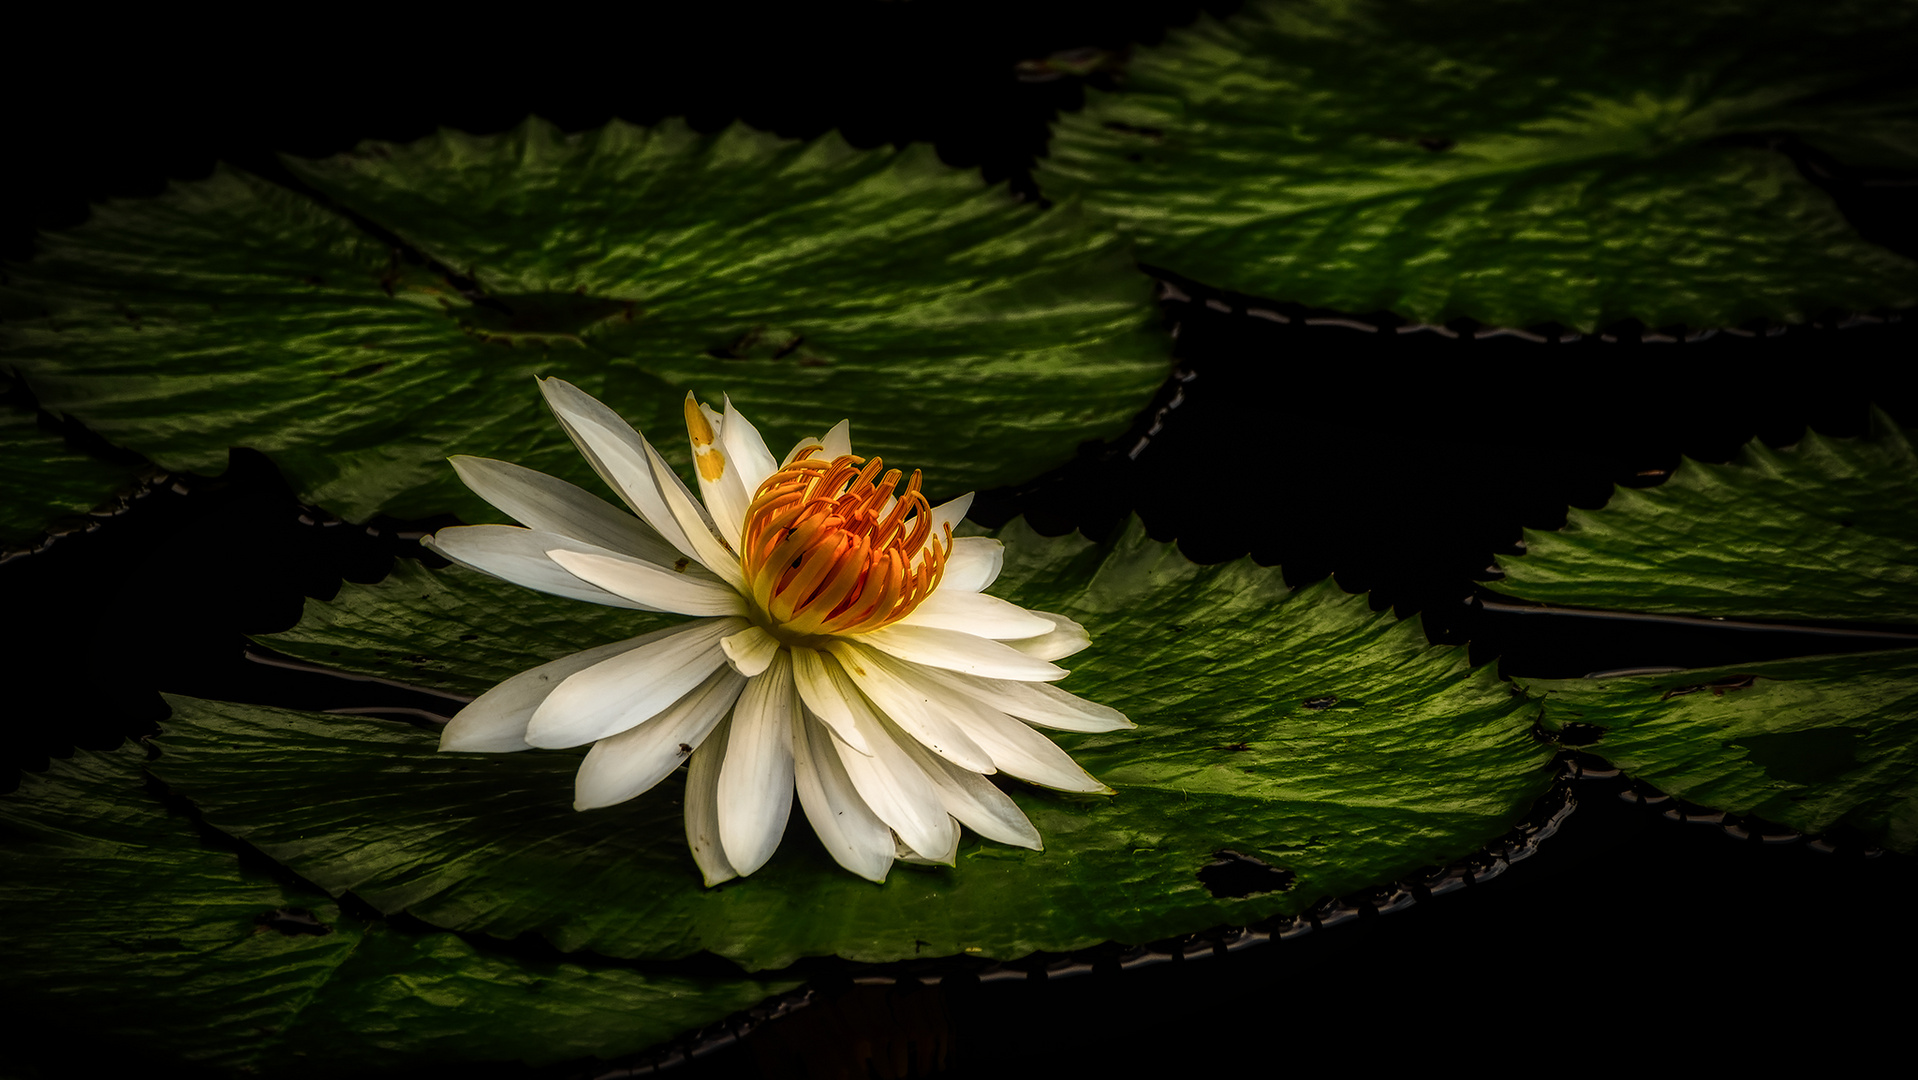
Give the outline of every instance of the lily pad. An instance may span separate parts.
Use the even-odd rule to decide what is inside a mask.
[[[1884,413],[1874,410],[1870,430],[1860,439],[1836,439],[1809,432],[1796,445],[1775,450],[1753,439],[1729,465],[1684,461],[1666,482],[1648,489],[1617,488],[1606,506],[1593,512],[1574,508],[1560,531],[1526,530],[1526,555],[1500,557],[1498,591],[1543,603],[1667,614],[1903,625],[1918,623],[1918,460],[1909,438]]]
[[[301,623],[287,632],[259,637],[258,641],[284,654],[350,673],[394,680],[444,693],[477,696],[512,675],[587,647],[637,636],[686,620],[683,616],[593,605],[544,594],[455,565],[429,571],[416,562],[400,559],[388,576],[375,584],[346,583],[332,601],[307,600]]]
[[[582,814],[569,808],[578,753],[436,754],[432,733],[376,721],[177,699],[156,769],[214,822],[336,895],[348,890],[386,912],[406,911],[445,928],[511,937],[533,930],[561,947],[627,957],[676,957],[707,949],[757,970],[824,953],[871,961],[959,954],[1006,958],[1109,941],[1136,942],[1307,909],[1312,903],[1463,856],[1506,831],[1547,787],[1550,749],[1530,737],[1534,706],[1456,648],[1429,647],[1416,621],[1400,621],[1327,583],[1292,593],[1276,571],[1243,561],[1199,567],[1132,524],[1111,544],[1038,536],[1019,521],[1001,531],[1010,553],[996,592],[1023,605],[1065,613],[1087,624],[1095,640],[1064,687],[1128,712],[1140,730],[1103,736],[1059,735],[1061,743],[1118,792],[1112,798],[1056,794],[1006,782],[1047,843],[1040,853],[966,837],[955,869],[901,866],[879,887],[838,869],[799,821],[765,869],[707,890],[685,846],[678,777],[627,804]],[[436,571],[446,594],[470,597],[418,618],[413,584],[345,587],[336,602],[312,602],[301,642],[328,641],[364,671],[364,655],[349,649],[356,631],[378,652],[405,626],[432,625],[418,640],[434,671],[474,673],[480,681],[633,631],[548,615],[581,606],[532,593],[487,609],[472,574]],[[1267,892],[1215,896],[1200,874],[1226,848],[1272,865]],[[501,661],[523,622],[522,662]]]
[[[778,445],[851,417],[860,447],[906,467],[925,467],[946,495],[1027,478],[1067,458],[1080,441],[1114,434],[1143,406],[1169,369],[1168,341],[1156,331],[1149,287],[1116,237],[1085,226],[1071,206],[1042,211],[937,160],[931,149],[855,151],[835,133],[802,145],[739,127],[703,137],[679,122],[569,134],[535,120],[499,137],[445,133],[408,145],[372,143],[328,161],[288,161],[306,193],[227,167],[151,199],[105,203],[78,229],[41,238],[34,262],[13,270],[0,344],[43,402],[169,468],[216,472],[232,445],[268,452],[306,499],[348,517],[457,513],[477,522],[499,518],[459,484],[442,459],[454,452],[496,457],[583,482],[589,473],[535,397],[534,374],[562,375],[632,419],[684,464],[679,402],[688,388],[713,401],[728,393]]]
[[[126,484],[132,477],[130,470],[69,449],[61,437],[40,427],[35,413],[0,400],[0,543],[21,541],[38,534],[59,516],[85,512],[106,501],[116,487]],[[0,378],[0,398],[9,384]]]
[[[446,932],[411,933],[348,913],[331,898],[283,874],[269,874],[208,841],[190,819],[169,808],[145,785],[136,749],[104,753],[81,750],[0,799],[0,837],[8,870],[0,884],[7,963],[0,966],[0,985],[17,1008],[56,1028],[83,1023],[89,1039],[105,1035],[138,1046],[143,1059],[158,1055],[221,1072],[338,1075],[339,1070],[488,1061],[548,1062],[630,1053],[795,987],[793,982],[641,972],[620,966],[519,958],[488,952]]]
[[[1709,328],[1760,318],[1797,322],[1830,307],[1854,310],[1918,302],[1918,264],[1859,238],[1832,201],[1765,140],[1790,134],[1863,164],[1918,165],[1918,109],[1902,72],[1914,11],[1871,3],[1673,4],[1648,0],[1607,6],[1575,19],[1547,0],[1371,3],[1354,0],[1266,1],[1222,22],[1207,18],[1130,60],[1123,91],[1091,94],[1085,111],[1063,117],[1038,178],[1049,195],[1081,197],[1137,240],[1141,260],[1215,287],[1291,302],[1438,322],[1463,317],[1509,326],[1554,321],[1586,331],[1621,319]]]
[[[1858,655],[1818,657],[1644,676],[1562,680],[1516,680],[1544,701],[1542,725],[1551,732],[1582,724],[1596,740],[1581,746],[1666,792],[1721,811],[1753,815],[1813,834],[1844,825],[1891,849],[1911,854],[1918,846],[1918,650],[1908,649]]]

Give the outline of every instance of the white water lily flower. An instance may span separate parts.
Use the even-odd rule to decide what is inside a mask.
[[[684,827],[707,885],[752,873],[768,861],[784,834],[794,794],[833,859],[860,876],[882,882],[896,858],[953,864],[961,823],[987,838],[1037,850],[1041,839],[1025,815],[986,775],[997,772],[1063,791],[1111,793],[1031,725],[1088,733],[1133,727],[1122,714],[1051,686],[1068,672],[1052,663],[1089,645],[1084,627],[1063,616],[1027,610],[984,593],[1003,565],[999,540],[951,535],[973,496],[932,507],[920,492],[921,479],[852,455],[846,421],[776,461],[756,429],[726,401],[723,414],[687,396],[685,410],[703,506],[642,436],[603,404],[563,380],[542,379],[544,397],[583,454],[636,517],[565,481],[501,461],[459,456],[451,461],[469,488],[524,525],[443,528],[426,543],[454,562],[537,590],[606,605],[695,616],[691,622],[574,654],[511,677],[464,708],[444,729],[440,750],[489,752],[592,745],[575,778],[576,810],[616,805],[652,788],[690,758]]]

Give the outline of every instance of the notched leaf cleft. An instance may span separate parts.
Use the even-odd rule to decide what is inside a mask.
[[[174,953],[188,951],[188,947],[181,938],[176,936],[166,937],[114,938],[108,939],[108,943],[114,948],[126,953],[135,954],[169,952]]]
[[[559,341],[581,342],[590,331],[603,325],[633,322],[645,314],[634,302],[571,292],[539,292],[509,295],[491,295],[474,299],[468,308],[456,308],[442,296],[441,300],[466,332],[481,339],[506,344]]]
[[[1668,690],[1661,696],[1660,701],[1708,690],[1716,697],[1721,697],[1729,692],[1752,687],[1761,676],[1753,674],[1732,675],[1709,683],[1676,687]]]
[[[1543,742],[1564,746],[1588,746],[1596,743],[1603,739],[1606,733],[1606,728],[1600,725],[1576,721],[1562,723],[1554,728],[1539,726],[1534,729],[1534,736]]]
[[[322,922],[308,909],[296,907],[280,907],[260,913],[254,920],[257,927],[262,931],[273,931],[286,936],[322,936],[332,933],[332,927]]]
[[[817,367],[830,365],[830,361],[806,347],[806,336],[793,330],[756,325],[731,336],[707,348],[704,355],[714,359],[727,360],[790,360],[802,367]]]

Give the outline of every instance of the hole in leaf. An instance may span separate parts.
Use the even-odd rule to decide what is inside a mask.
[[[1866,734],[1864,729],[1846,727],[1830,729],[1761,734],[1743,737],[1725,745],[1745,751],[1746,758],[1761,768],[1773,779],[1789,783],[1810,785],[1831,781],[1859,765],[1856,752],[1859,739]]]
[[[1594,724],[1579,722],[1571,722],[1563,725],[1552,740],[1561,745],[1574,746],[1590,745],[1600,740],[1606,732],[1606,728]]]
[[[1297,879],[1294,873],[1230,849],[1222,849],[1215,853],[1215,861],[1201,868],[1196,874],[1214,898],[1239,898],[1289,889]]]

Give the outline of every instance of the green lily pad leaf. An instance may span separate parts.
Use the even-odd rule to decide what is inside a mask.
[[[1918,624],[1918,461],[1909,438],[1884,413],[1874,410],[1870,431],[1860,439],[1835,439],[1810,432],[1796,445],[1776,451],[1753,439],[1729,465],[1684,461],[1665,483],[1646,489],[1617,488],[1606,506],[1594,512],[1573,508],[1562,530],[1525,532],[1526,555],[1497,560],[1506,577],[1495,585],[1500,592],[1543,603],[1666,614],[1885,624]]]
[[[345,913],[331,898],[305,885],[283,883],[204,841],[191,821],[166,807],[143,783],[140,752],[130,749],[107,753],[79,751],[0,799],[0,838],[8,869],[0,884],[7,963],[0,966],[0,988],[56,1028],[83,1023],[88,1033],[136,1042],[142,1052],[225,1072],[295,1074],[431,1063],[523,1060],[534,1064],[628,1053],[726,1016],[797,984],[737,978],[649,974],[619,967],[517,959],[485,952],[446,932],[407,933]]]
[[[25,540],[39,534],[56,518],[65,515],[83,513],[106,501],[113,491],[133,479],[130,470],[69,449],[61,438],[41,428],[33,411],[10,407],[0,400],[0,544]],[[0,396],[8,384],[0,379]]]
[[[1134,524],[1111,545],[1037,536],[1021,522],[1001,531],[1010,555],[995,593],[1084,621],[1095,638],[1064,687],[1127,712],[1141,728],[1109,735],[1059,735],[1061,743],[1118,792],[1110,798],[1045,792],[1006,782],[1047,843],[1042,853],[964,837],[955,869],[900,866],[878,887],[835,866],[799,819],[771,862],[752,876],[706,890],[685,845],[679,777],[622,806],[579,814],[569,808],[579,753],[437,754],[431,733],[381,722],[177,699],[155,768],[213,821],[335,894],[349,890],[386,912],[406,911],[443,927],[507,937],[537,931],[563,949],[662,958],[709,950],[756,970],[828,953],[871,962],[961,953],[1006,958],[1109,941],[1139,942],[1284,913],[1466,855],[1508,830],[1549,784],[1550,749],[1531,738],[1533,706],[1456,648],[1431,648],[1415,621],[1400,621],[1327,584],[1291,593],[1278,572],[1249,563],[1196,566]],[[525,621],[521,668],[628,633],[599,622],[567,622],[546,613],[590,609],[533,593],[485,610],[473,574],[435,574],[455,603],[434,602],[426,619],[412,605],[419,583],[344,587],[338,601],[311,604],[303,641],[327,640],[364,671],[365,655],[348,649],[356,633],[378,651],[405,626],[433,625],[416,647],[439,652],[423,667],[495,678],[515,668],[500,659]],[[1198,874],[1226,848],[1272,865],[1274,889],[1248,896],[1214,895]]]
[[[1544,696],[1543,727],[1559,733],[1574,725],[1590,725],[1597,740],[1582,747],[1670,794],[1722,811],[1752,815],[1813,834],[1844,825],[1897,852],[1918,852],[1918,650],[1907,649],[1857,655],[1816,657],[1655,675],[1562,680],[1520,680],[1528,691]]]
[[[1653,325],[1722,326],[1759,318],[1798,322],[1829,307],[1856,310],[1918,302],[1918,264],[1859,238],[1830,199],[1762,139],[1789,132],[1866,164],[1918,162],[1918,124],[1899,72],[1913,12],[1877,4],[1614,4],[1574,20],[1545,0],[1500,3],[1495,14],[1468,0],[1393,3],[1314,0],[1256,3],[1226,22],[1206,19],[1133,58],[1121,93],[1092,93],[1085,111],[1063,117],[1038,179],[1051,196],[1079,196],[1138,240],[1140,260],[1212,286],[1284,301],[1355,311],[1387,310],[1424,323],[1463,317],[1510,326],[1553,321],[1586,331],[1628,317]]]
[[[705,137],[674,121],[649,130],[619,123],[576,136],[535,120],[506,135],[482,138],[446,133],[406,146],[371,144],[329,161],[287,163],[325,197],[311,197],[228,168],[150,199],[102,204],[83,227],[42,238],[36,260],[14,271],[7,310],[43,313],[0,325],[0,342],[43,402],[169,468],[215,471],[235,444],[268,452],[307,498],[343,515],[458,513],[476,522],[499,517],[460,485],[443,459],[453,452],[496,457],[578,481],[590,474],[537,399],[534,374],[564,376],[631,419],[681,465],[688,461],[680,403],[688,388],[715,402],[728,393],[780,449],[849,417],[861,452],[927,471],[931,492],[942,496],[1027,478],[1067,458],[1079,441],[1114,434],[1143,406],[1169,369],[1168,341],[1156,329],[1149,287],[1116,237],[1085,226],[1071,206],[1043,212],[938,161],[930,149],[854,151],[836,133],[802,145],[737,127]],[[430,258],[424,266],[395,254],[394,235]]]

